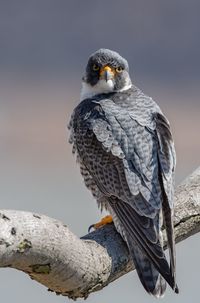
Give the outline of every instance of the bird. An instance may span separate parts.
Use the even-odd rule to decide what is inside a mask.
[[[126,243],[140,280],[145,290],[150,294],[158,298],[164,296],[167,282],[176,294],[179,290],[176,282],[176,267],[174,229],[173,225],[174,205],[174,178],[176,162],[175,149],[169,122],[155,101],[132,83],[129,73],[129,66],[127,60],[118,53],[111,50],[102,48],[91,54],[88,60],[82,80],[82,86],[79,103],[72,112],[69,124],[70,136],[69,141],[72,145],[72,151],[76,156],[86,186],[92,193],[101,209],[106,209],[110,214],[94,226],[97,227],[113,221],[115,227]],[[162,229],[165,229],[169,251],[169,264],[166,258],[163,247]]]

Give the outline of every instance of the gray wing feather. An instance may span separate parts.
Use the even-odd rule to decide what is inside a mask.
[[[110,203],[111,207],[116,214],[118,219],[121,223],[123,227],[127,242],[133,257],[140,279],[146,289],[146,286],[151,284],[154,285],[154,289],[155,289],[157,278],[158,280],[159,272],[174,290],[176,286],[174,278],[171,274],[171,272],[162,247],[159,236],[152,238],[153,231],[157,225],[157,219],[159,218],[150,219],[146,217],[142,217],[137,214],[131,206],[127,204],[122,201],[118,201],[110,199]],[[146,222],[148,219],[149,221],[150,225],[147,229]],[[136,253],[139,249],[140,253],[140,257]],[[143,272],[144,266],[146,267],[146,272]],[[143,263],[140,264],[139,260],[143,260]],[[149,282],[147,277],[151,278]],[[153,293],[153,289],[151,292],[149,289],[149,292]]]
[[[139,277],[143,285],[147,292],[152,293],[155,297],[162,297],[166,289],[166,283],[164,279],[160,274],[153,264],[151,260],[144,254],[144,250],[140,249],[137,243],[133,238],[128,235],[127,231],[123,224],[119,220],[119,212],[117,216],[112,207],[112,201],[109,207],[109,211],[111,214],[117,230],[121,235],[126,242],[129,248],[130,253],[132,257]],[[148,229],[148,231],[152,229],[152,220],[148,219],[146,217],[139,220],[142,222],[142,229]],[[155,244],[159,240],[154,238],[155,232],[152,239],[152,234],[148,233],[148,237],[150,241],[154,241]],[[122,201],[118,203],[123,203]],[[156,225],[158,223],[154,222]]]
[[[78,152],[81,156],[86,169],[96,185],[107,201],[110,201],[111,206],[119,219],[125,231],[128,242],[135,241],[140,249],[153,263],[155,267],[172,287],[175,288],[175,265],[173,233],[171,208],[173,207],[173,173],[175,156],[169,130],[168,124],[162,114],[152,115],[145,125],[145,119],[140,120],[129,111],[118,106],[112,100],[106,99],[100,102],[92,101],[79,105],[75,113],[73,129],[75,134],[76,145]],[[164,221],[166,226],[171,255],[171,270],[170,270],[164,255],[161,243],[160,234],[160,222],[159,218],[162,207],[164,210]],[[113,197],[119,202],[112,204]],[[170,140],[164,141],[166,134]],[[142,116],[142,110],[139,114]]]
[[[107,103],[103,108],[105,113],[104,128],[104,132],[109,132],[106,138],[111,144],[106,146],[110,147],[110,152],[122,160],[117,162],[117,167],[119,174],[119,182],[124,191],[124,196],[138,214],[152,218],[156,218],[163,206],[164,221],[166,228],[168,239],[170,254],[170,260],[171,266],[170,275],[166,276],[163,271],[163,262],[168,266],[166,260],[162,261],[162,265],[157,268],[164,276],[173,289],[175,286],[175,254],[173,230],[172,214],[168,208],[173,208],[173,190],[174,186],[173,175],[175,164],[175,153],[171,134],[168,121],[160,112],[152,116],[156,124],[155,128],[142,125],[135,119],[125,111],[121,110],[117,112],[116,107],[112,111],[112,106],[106,111]],[[155,231],[156,239],[158,239],[159,231],[159,225],[154,224],[154,228],[149,228]],[[141,236],[143,243],[148,235],[147,228]],[[150,255],[150,259],[155,263],[156,258]],[[139,227],[141,223],[141,216],[138,222]],[[97,134],[98,126],[93,133]],[[155,250],[159,243],[153,246]]]
[[[170,129],[169,123],[165,117],[157,113],[155,116],[157,127],[157,133],[159,144],[159,160],[160,168],[161,182],[163,193],[163,215],[166,231],[168,242],[170,257],[170,261],[171,273],[175,281],[175,246],[174,237],[173,214],[173,209],[174,203],[173,199],[174,193],[174,173],[176,162],[176,158],[174,146]]]
[[[101,104],[104,112],[104,117],[99,120],[95,118],[91,122],[92,129],[98,141],[102,143],[103,148],[119,159],[112,161],[119,172],[119,186],[123,185],[123,193],[127,202],[131,203],[142,215],[155,216],[157,210],[161,208],[161,192],[158,180],[158,172],[157,151],[158,143],[154,133],[148,131],[148,129],[141,125],[129,115],[126,110],[119,109],[117,110],[111,106],[107,108],[108,104]],[[135,198],[139,193],[144,199],[144,205],[141,205],[141,209],[139,209],[140,205],[135,203]],[[107,183],[108,179],[104,181]],[[149,203],[148,207],[145,206]]]
[[[158,113],[154,115],[156,122],[157,126],[156,131],[158,139],[159,145],[159,150],[158,148],[159,156],[160,170],[161,172],[164,189],[168,199],[169,207],[173,208],[174,183],[174,174],[176,163],[176,158],[173,140],[172,139],[172,135],[171,135],[169,123],[166,118],[162,115]]]

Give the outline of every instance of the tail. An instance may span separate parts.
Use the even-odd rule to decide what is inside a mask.
[[[129,204],[116,200],[113,202],[110,198],[110,206],[115,214],[115,218],[114,222],[117,229],[125,240],[127,244],[141,282],[148,293],[149,293],[157,297],[163,296],[166,288],[166,281],[174,291],[178,294],[178,288],[175,279],[174,263],[172,259],[170,268],[163,251],[161,233],[158,239],[155,230],[156,228],[159,233],[159,227],[157,227],[159,217],[159,213],[154,219],[140,216]]]
[[[137,271],[139,278],[143,286],[148,293],[158,298],[163,297],[166,290],[166,282],[165,280],[159,273],[156,269],[153,264],[145,255],[136,244],[130,244],[129,242],[129,247],[130,253],[134,262],[135,267]]]
[[[172,211],[169,206],[165,199],[164,198],[163,205],[164,203],[163,212],[163,217],[165,225],[166,232],[168,243],[169,252],[170,260],[170,267],[171,275],[173,278],[175,282],[176,280],[176,274],[175,276],[176,270],[175,249],[174,230],[172,218]],[[177,285],[176,285],[174,290],[177,294],[179,291]]]

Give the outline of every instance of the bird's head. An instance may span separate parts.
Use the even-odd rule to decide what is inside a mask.
[[[129,69],[127,60],[126,60],[116,52],[108,49],[101,49],[90,55],[83,78],[81,95],[81,99],[89,98],[95,95],[100,94],[123,91],[129,89],[131,86],[131,81],[129,75]]]

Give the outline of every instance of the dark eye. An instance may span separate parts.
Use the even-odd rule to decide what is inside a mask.
[[[116,68],[116,72],[119,73],[121,73],[123,71],[123,67],[119,66]]]
[[[98,65],[94,64],[93,64],[92,68],[94,71],[98,71],[100,69]]]

